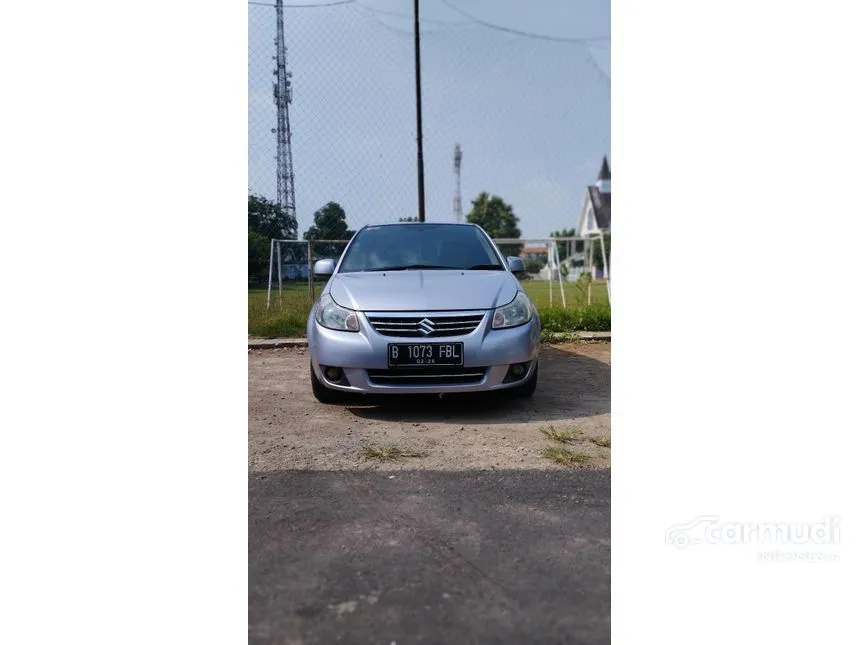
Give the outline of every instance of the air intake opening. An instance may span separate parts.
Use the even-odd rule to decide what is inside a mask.
[[[428,367],[426,368],[397,368],[384,370],[368,370],[368,378],[371,382],[379,385],[400,386],[427,386],[472,384],[481,382],[485,377],[487,367]]]

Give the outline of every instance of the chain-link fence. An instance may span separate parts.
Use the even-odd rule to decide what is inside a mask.
[[[489,28],[454,12],[450,20],[422,19],[421,42],[422,97],[427,221],[452,221],[454,196],[453,154],[456,142],[462,147],[462,209],[465,216],[481,190],[501,196],[520,218],[518,236],[546,236],[553,230],[574,227],[585,186],[594,182],[600,159],[609,150],[609,113],[608,40],[587,38],[608,36],[608,24],[584,26],[567,41],[526,37]],[[284,32],[292,94],[289,111],[298,239],[314,224],[314,213],[332,201],[343,207],[350,231],[371,223],[394,222],[417,214],[414,49],[410,2],[380,6],[347,1],[332,6],[284,7]],[[276,12],[273,4],[249,3],[249,192],[276,201],[277,122],[273,88],[276,48]],[[325,237],[341,237],[328,231],[320,231]]]
[[[574,307],[592,304],[609,304],[608,275],[603,266],[603,251],[597,238],[567,237],[548,239],[494,239],[502,253],[514,255],[524,262],[525,272],[519,279],[529,282],[527,290],[537,299],[540,306]],[[270,308],[275,295],[277,306],[283,306],[285,292],[288,304],[305,309],[312,303],[327,279],[314,275],[314,264],[320,259],[331,259],[337,262],[350,240],[272,240],[270,246],[270,260],[267,274],[254,281],[255,290],[266,289],[266,307]],[[568,304],[568,295],[574,298]]]
[[[602,263],[603,251],[599,238],[568,237],[552,239],[494,239],[501,251],[515,249],[515,253],[524,263],[527,272],[519,276],[524,289],[543,316],[547,311],[574,310],[592,305],[609,306],[609,280]],[[290,336],[303,334],[312,304],[324,288],[328,278],[313,275],[313,265],[319,259],[339,260],[349,240],[274,240],[270,245],[270,259],[266,275],[256,278],[249,291],[249,334],[256,336]]]

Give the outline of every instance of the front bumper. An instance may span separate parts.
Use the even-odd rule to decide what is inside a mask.
[[[491,312],[477,311],[473,312],[455,312],[459,314],[484,314],[483,320],[473,332],[459,336],[418,338],[381,335],[372,328],[364,312],[359,312],[360,328],[359,332],[346,332],[331,330],[320,326],[311,314],[308,323],[308,341],[311,364],[317,378],[329,388],[346,392],[373,394],[402,394],[476,392],[498,390],[513,387],[526,381],[536,369],[540,342],[540,322],[537,314],[525,325],[508,329],[490,329]],[[449,384],[437,381],[425,384],[400,384],[375,382],[367,370],[388,370],[388,343],[462,342],[464,354],[463,368],[484,368],[484,376],[475,382]],[[529,362],[529,370],[521,379],[511,382],[504,382],[510,365]],[[320,365],[340,367],[346,380],[334,383],[326,378]],[[409,316],[446,315],[440,312],[403,312]]]

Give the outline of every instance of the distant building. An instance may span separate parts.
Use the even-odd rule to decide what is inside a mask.
[[[602,162],[595,185],[586,187],[575,235],[586,238],[586,249],[596,249],[599,254],[604,252],[605,237],[611,234],[611,175],[609,165],[605,155]],[[594,265],[591,269],[593,278],[609,279],[610,258],[606,256],[606,270],[598,270]]]
[[[524,262],[533,261],[547,262],[549,250],[548,245],[542,245],[538,246],[527,246],[523,248],[520,254],[520,257]]]
[[[605,235],[610,234],[611,224],[611,174],[606,156],[604,155],[596,184],[587,187],[585,193],[581,208],[580,215],[575,235],[582,237],[599,237],[601,233]]]

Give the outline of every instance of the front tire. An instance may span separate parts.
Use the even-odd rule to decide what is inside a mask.
[[[342,393],[328,388],[318,379],[312,365],[310,367],[310,376],[313,393],[318,402],[325,404],[339,404],[345,399]]]
[[[530,398],[535,392],[538,380],[538,366],[536,365],[533,374],[527,381],[522,384],[510,389],[511,395],[516,398]]]

